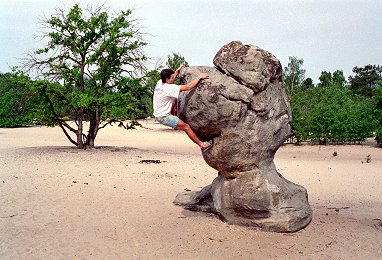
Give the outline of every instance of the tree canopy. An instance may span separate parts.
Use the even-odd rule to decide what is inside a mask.
[[[284,68],[284,73],[283,77],[284,79],[284,83],[287,93],[293,93],[294,89],[297,87],[302,86],[300,85],[304,82],[305,76],[305,69],[302,68],[303,63],[303,59],[298,59],[298,58],[294,56],[290,56],[288,66]]]
[[[321,82],[316,85],[319,87],[329,87],[332,85],[340,86],[341,87],[345,87],[346,81],[342,70],[338,70],[334,72],[333,73],[325,71],[321,72],[321,74],[319,78],[320,81]]]
[[[67,11],[62,8],[57,9],[56,13],[41,22],[47,30],[42,36],[48,39],[47,45],[31,53],[25,63],[28,72],[32,71],[41,79],[61,84],[49,84],[43,82],[37,86],[39,91],[46,101],[46,108],[49,112],[44,115],[52,123],[60,126],[69,140],[79,148],[94,147],[94,141],[99,130],[107,125],[118,121],[121,125],[128,129],[133,127],[137,122],[133,120],[130,124],[124,125],[119,119],[111,116],[124,114],[134,118],[139,110],[140,96],[145,95],[146,89],[142,85],[140,76],[144,74],[146,58],[143,51],[146,44],[137,22],[133,19],[131,10],[121,11],[114,17],[109,15],[106,8],[102,6],[94,8],[90,6],[83,10],[77,3]],[[69,115],[71,120],[75,121],[75,126],[68,123],[64,115]],[[84,121],[89,121],[88,132],[84,131]],[[126,111],[115,111],[122,103]]]
[[[175,71],[178,67],[183,64],[186,68],[187,67],[189,66],[186,60],[181,54],[177,53],[173,53],[171,57],[169,54],[166,64],[168,67],[169,68]]]
[[[373,115],[373,105],[371,100],[367,97],[356,95],[349,89],[342,71],[338,70],[332,73],[324,70],[319,78],[320,82],[315,86],[296,88],[289,96],[291,103],[293,119],[292,124],[293,140],[298,143],[305,141],[322,144],[331,143],[343,143],[347,142],[354,143],[358,143],[362,142],[367,138],[373,136],[373,132],[376,128],[376,121]]]
[[[22,75],[18,75],[14,72],[15,73],[10,73],[0,74],[0,127],[9,127],[22,126],[29,125],[33,116],[31,112],[31,108],[35,100],[34,99],[32,93],[29,89],[29,77]]]
[[[166,66],[174,71],[178,68],[183,64],[185,68],[189,66],[186,60],[181,54],[177,53],[173,53],[172,55],[168,55],[168,60],[167,58]],[[177,77],[174,82],[176,84],[180,84],[180,80],[179,77]]]
[[[350,88],[354,94],[359,94],[365,96],[371,97],[373,94],[373,89],[378,86],[378,82],[382,80],[382,66],[376,65],[370,65],[370,64],[363,67],[354,67],[352,71],[353,71],[354,75],[350,76],[349,77]]]

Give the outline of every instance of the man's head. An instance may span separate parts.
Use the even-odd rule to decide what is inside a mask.
[[[162,82],[163,83],[167,83],[171,84],[173,83],[175,79],[173,75],[174,73],[174,71],[170,69],[163,69],[160,74]]]

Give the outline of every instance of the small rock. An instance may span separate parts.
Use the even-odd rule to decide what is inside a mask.
[[[367,155],[366,160],[367,163],[370,163],[371,161],[371,155]]]
[[[149,164],[154,163],[155,164],[159,164],[165,161],[158,160],[154,160],[148,159],[150,160],[142,160],[138,163],[144,163]]]

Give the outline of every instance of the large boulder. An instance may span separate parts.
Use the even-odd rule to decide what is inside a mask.
[[[254,45],[244,45],[240,42],[234,41],[222,47],[214,58],[214,67],[189,67],[182,70],[180,74],[182,84],[189,82],[202,72],[208,73],[210,78],[200,82],[198,86],[190,91],[182,92],[178,101],[178,116],[190,125],[200,139],[213,142],[212,147],[203,152],[203,157],[207,163],[218,171],[218,177],[209,185],[200,191],[179,193],[174,202],[188,209],[215,213],[228,223],[255,227],[265,231],[286,232],[298,231],[308,225],[312,217],[306,189],[287,180],[277,171],[273,161],[276,151],[290,135],[291,110],[282,81],[282,67],[278,59],[268,52]]]

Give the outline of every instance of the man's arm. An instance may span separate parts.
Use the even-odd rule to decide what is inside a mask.
[[[173,74],[174,79],[177,77],[180,71],[184,66],[182,63],[175,71]]]
[[[207,73],[203,73],[199,74],[199,76],[187,84],[185,85],[181,85],[180,87],[180,91],[186,91],[191,89],[195,87],[199,82],[201,80],[205,79],[209,77]]]

